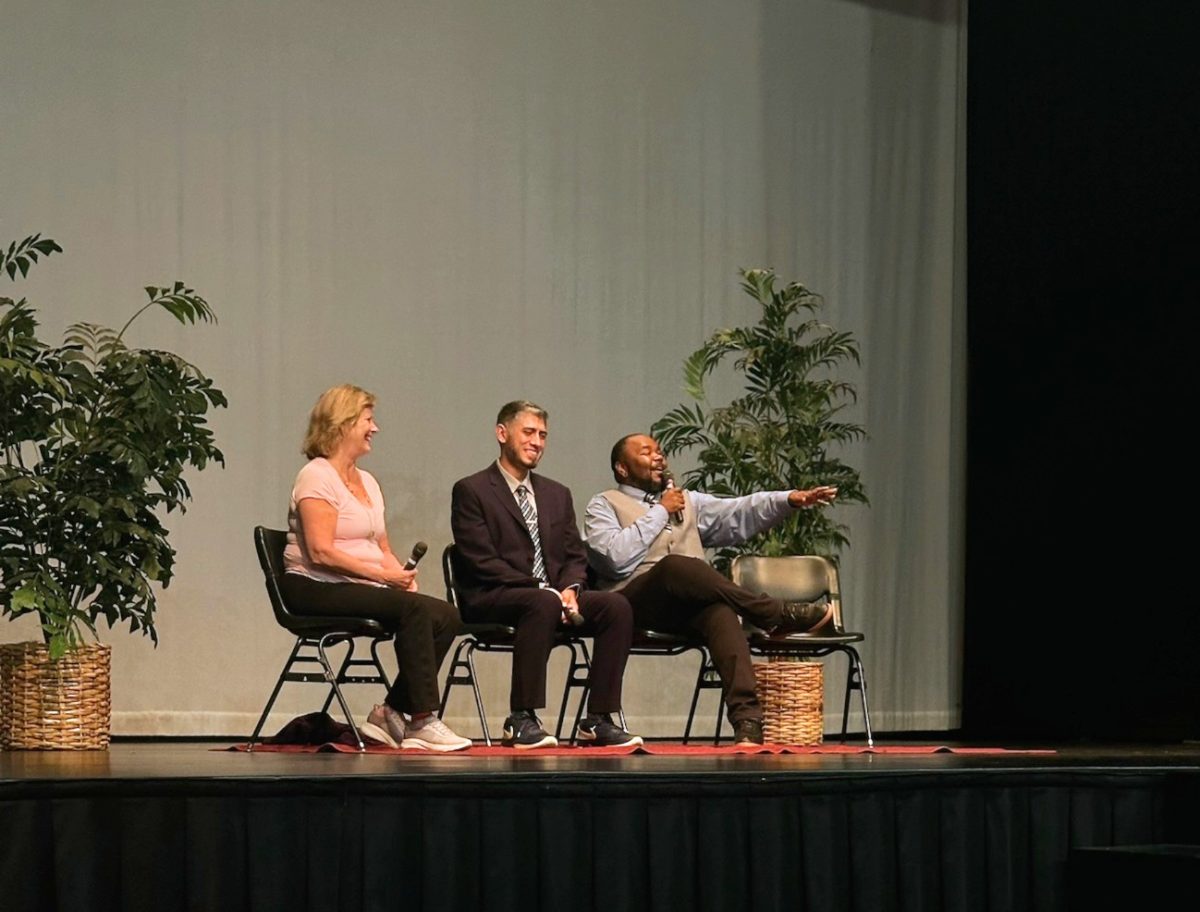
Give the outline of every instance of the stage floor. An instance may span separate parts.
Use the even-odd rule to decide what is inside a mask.
[[[873,753],[740,754],[718,749],[712,754],[677,756],[648,755],[590,756],[581,748],[576,756],[539,756],[535,750],[519,756],[478,756],[469,751],[448,755],[408,752],[382,754],[241,752],[229,749],[239,742],[117,741],[106,751],[0,751],[0,795],[34,784],[162,780],[303,779],[358,777],[409,779],[504,776],[537,778],[567,774],[604,779],[616,777],[705,777],[764,778],[805,776],[840,777],[922,774],[1107,773],[1200,772],[1200,743],[1168,744],[973,744],[937,741],[880,742]],[[905,747],[949,747],[936,753],[891,753]]]

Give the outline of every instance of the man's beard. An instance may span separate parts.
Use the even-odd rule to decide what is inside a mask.
[[[541,454],[536,455],[530,463],[523,451],[523,450],[513,447],[505,450],[509,462],[514,465],[521,466],[530,471],[537,466],[540,461]]]

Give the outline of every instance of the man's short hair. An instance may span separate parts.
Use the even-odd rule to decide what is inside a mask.
[[[520,414],[528,411],[540,419],[548,425],[548,412],[538,405],[528,400],[521,399],[508,402],[499,410],[496,421],[497,425],[506,425]]]
[[[622,460],[627,441],[635,436],[642,436],[641,432],[635,432],[624,436],[615,443],[611,451],[610,460],[610,466],[615,480],[620,484],[621,478],[617,475],[616,468],[617,464]]]

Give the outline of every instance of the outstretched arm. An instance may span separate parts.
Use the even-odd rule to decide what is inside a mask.
[[[824,485],[804,490],[793,490],[788,497],[789,505],[795,509],[829,504],[835,499],[838,492],[837,487]]]
[[[761,492],[741,497],[722,498],[690,491],[692,501],[697,511],[697,523],[703,544],[707,547],[718,547],[738,544],[780,523],[795,509],[826,504],[836,498],[837,488],[828,486],[820,486],[806,490]]]

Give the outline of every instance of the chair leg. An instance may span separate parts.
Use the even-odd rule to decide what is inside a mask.
[[[721,730],[723,725],[725,708],[723,699],[718,699],[716,722],[713,741],[713,747],[719,746],[721,739]]]
[[[344,680],[347,670],[350,666],[355,652],[355,642],[351,637],[347,642],[347,650],[337,674],[333,679],[330,689],[320,711],[327,713],[335,696],[336,682]],[[332,646],[338,644],[339,638],[329,639],[328,645]]]
[[[582,683],[582,689],[578,703],[569,743],[573,745],[576,743],[578,729],[583,717],[585,706],[590,695],[590,672],[591,666],[590,655],[586,643],[581,641],[580,645],[583,656],[583,663],[582,667],[585,671],[585,676]],[[625,720],[622,711],[622,722]]]
[[[318,642],[318,655],[327,679],[331,686],[357,742],[359,752],[365,751],[365,747],[348,705],[337,683],[337,679],[333,672],[325,651],[326,641],[337,642],[337,635],[327,635]]]
[[[304,641],[304,637],[297,637],[291,653],[286,661],[273,689],[265,707],[260,716],[249,741],[247,751],[252,751],[273,705],[285,682],[286,676]]]
[[[697,677],[682,743],[688,744],[700,693],[703,688],[704,679],[708,664],[708,654],[706,649],[699,649],[701,656],[701,662]]]
[[[442,698],[438,714],[440,718],[444,718],[452,685],[467,684],[472,687],[474,697],[486,746],[492,746],[480,689],[477,682],[473,657],[476,646],[475,640],[469,636],[460,641],[456,648],[447,672]]]
[[[467,660],[474,697],[486,746],[491,746],[492,742],[486,716],[481,690],[478,684],[474,660],[475,645],[473,641],[467,652]]]
[[[848,717],[851,691],[857,689],[860,694],[863,713],[866,738],[868,747],[873,747],[873,733],[870,720],[864,670],[859,654],[853,646],[845,646],[842,651],[847,654],[848,664],[847,682],[845,695],[841,736],[842,743],[846,741],[848,726]]]
[[[561,644],[569,650],[571,658],[564,685],[563,694],[555,730],[555,738],[561,740],[572,689],[581,688],[581,693],[573,727],[570,736],[570,742],[574,743],[576,733],[590,689],[590,654],[585,642],[579,641],[577,651],[575,643],[569,642]]]
[[[338,684],[353,683],[382,683],[386,689],[390,689],[391,683],[377,653],[378,644],[381,640],[373,638],[370,643],[370,658],[358,658],[357,641],[354,637],[344,636],[348,646],[346,654],[335,679]],[[331,688],[320,710],[327,713],[334,697],[334,692]],[[350,669],[365,668],[373,669],[370,676],[357,675],[353,676],[349,675]],[[334,634],[328,645],[333,645],[345,635]],[[385,637],[382,641],[389,641]]]
[[[370,647],[371,659],[378,672],[379,676],[383,681],[387,689],[390,690],[393,683],[389,678],[386,671],[383,666],[377,652],[379,642],[386,642],[389,640],[372,639]]]
[[[569,651],[571,656],[564,684],[563,693],[555,729],[555,738],[561,740],[573,674],[578,661],[576,648],[571,642],[563,644]]]
[[[706,648],[705,652],[707,665],[706,685],[713,686],[714,676],[716,680],[716,684],[720,689],[720,694],[717,705],[717,715],[714,735],[713,746],[719,746],[721,739],[721,732],[726,712],[725,699],[725,691],[722,685],[710,652]]]
[[[458,683],[469,683],[469,679],[461,682],[456,677],[455,669],[466,664],[461,657],[462,652],[472,641],[468,638],[463,638],[456,648],[447,672],[438,715],[440,719],[444,717],[452,685]]]

